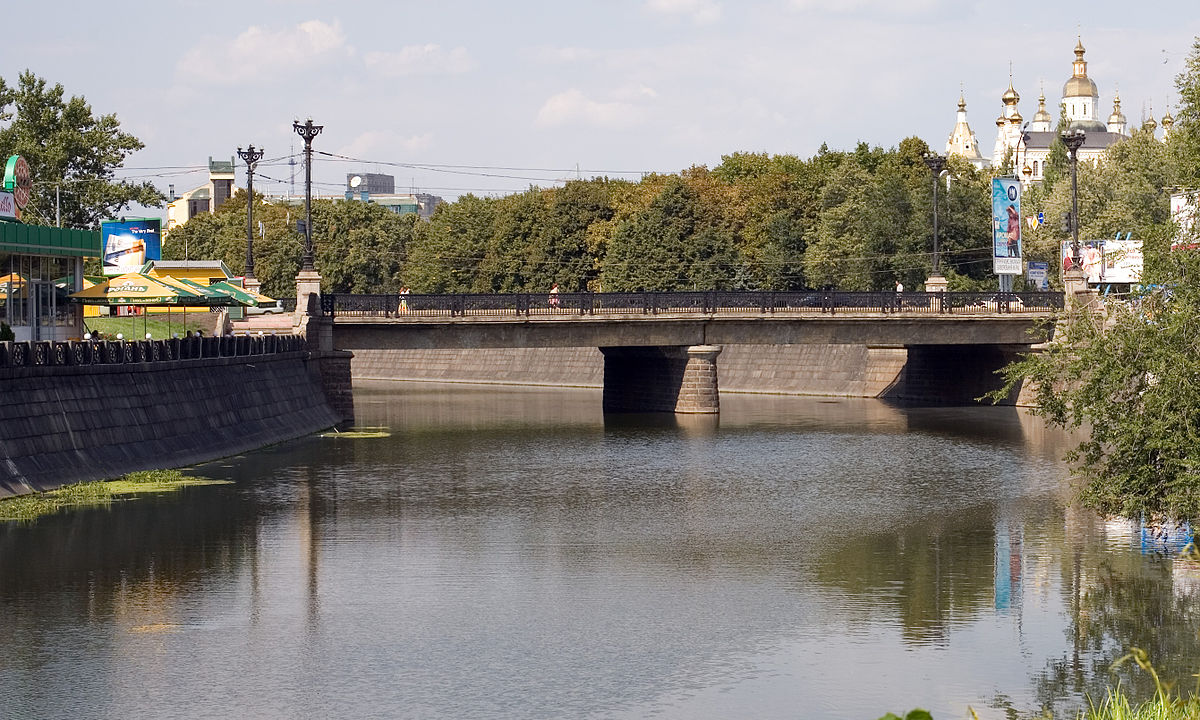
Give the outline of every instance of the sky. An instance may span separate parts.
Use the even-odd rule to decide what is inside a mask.
[[[644,173],[717,165],[725,154],[742,151],[813,156],[824,142],[832,149],[851,149],[860,141],[887,148],[914,134],[941,152],[952,129],[960,88],[981,147],[989,155],[1010,71],[1024,117],[1032,118],[1043,83],[1052,115],[1071,69],[1077,35],[1086,46],[1089,74],[1099,85],[1101,118],[1108,117],[1115,88],[1132,123],[1152,109],[1156,118],[1177,101],[1173,84],[1200,31],[1193,0],[1134,4],[1109,0],[1023,4],[938,0],[508,0],[504,2],[369,0],[114,0],[104,3],[26,1],[5,9],[7,34],[0,46],[0,75],[12,84],[23,68],[88,99],[96,113],[116,113],[124,128],[146,143],[118,174],[182,192],[207,182],[207,158],[229,159],[250,143],[266,151],[255,178],[255,189],[275,193],[303,192],[303,166],[287,164],[303,150],[291,122],[310,118],[325,129],[313,142],[314,157],[314,193],[343,193],[347,173],[380,172],[395,175],[398,193],[414,190],[453,198],[468,192],[493,196],[595,175],[636,179]],[[238,184],[244,184],[244,164],[239,161]]]

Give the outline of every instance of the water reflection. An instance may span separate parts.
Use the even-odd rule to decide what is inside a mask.
[[[724,395],[721,416],[603,416],[598,391],[379,384],[359,390],[359,422],[392,430],[384,439],[312,438],[202,467],[202,473],[236,482],[56,517],[31,526],[0,526],[1,695],[15,717],[183,715],[469,717],[871,717],[920,703],[940,717],[961,717],[968,703],[993,710],[1059,707],[1108,681],[1106,666],[1133,643],[1151,650],[1167,676],[1185,678],[1196,651],[1197,571],[1168,555],[1146,554],[1140,536],[1067,506],[1060,455],[1066,441],[1013,408],[897,408],[872,401]]]

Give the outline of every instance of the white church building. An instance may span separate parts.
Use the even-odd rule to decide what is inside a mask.
[[[947,142],[946,152],[966,159],[979,168],[989,166],[1000,167],[1008,163],[1025,182],[1038,182],[1044,177],[1046,161],[1056,134],[1057,118],[1047,111],[1044,91],[1040,94],[1038,110],[1027,124],[1018,109],[1020,96],[1014,88],[1010,77],[1009,88],[1002,94],[1003,111],[996,121],[997,133],[990,160],[981,155],[978,142],[967,121],[965,99],[960,95],[956,125]],[[1085,131],[1085,140],[1078,152],[1079,160],[1097,161],[1112,144],[1128,137],[1128,122],[1121,110],[1119,94],[1114,94],[1113,108],[1106,121],[1099,120],[1100,97],[1097,84],[1088,76],[1085,49],[1080,38],[1075,48],[1071,77],[1064,83],[1060,105],[1071,128]],[[1173,119],[1169,112],[1162,119],[1164,138],[1171,130]],[[1145,124],[1152,132],[1157,126],[1151,117]]]

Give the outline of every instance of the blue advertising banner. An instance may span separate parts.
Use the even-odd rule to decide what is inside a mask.
[[[1041,291],[1048,290],[1049,263],[1043,262],[1030,261],[1027,265],[1026,278],[1034,287]]]
[[[994,240],[993,261],[994,273],[1002,275],[1022,275],[1022,259],[1020,209],[1020,200],[1021,188],[1019,179],[994,178],[992,182],[993,196],[993,232]]]
[[[138,271],[148,260],[161,260],[161,218],[139,218],[123,220],[107,220],[101,222],[101,247],[104,275],[116,275]]]

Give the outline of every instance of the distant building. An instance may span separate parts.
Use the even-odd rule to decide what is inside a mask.
[[[986,166],[987,160],[981,155],[975,133],[968,125],[965,99],[960,92],[956,125],[947,142],[946,151],[948,155],[956,155],[967,160],[978,169]]]
[[[196,215],[215,212],[231,197],[235,178],[233,158],[227,161],[214,161],[210,155],[209,160],[209,183],[188,191],[177,197],[171,197],[167,209],[167,232],[185,223]]]
[[[394,177],[386,174],[360,173],[349,173],[347,177],[345,200],[368,202],[382,206],[397,214],[416,214],[423,220],[429,219],[438,205],[443,202],[443,198],[425,193],[396,193]]]
[[[1200,215],[1200,191],[1192,190],[1175,190],[1170,197],[1170,204],[1171,218],[1179,227],[1179,233],[1175,242],[1179,244],[1193,245],[1195,241],[1195,234],[1197,230],[1197,219]]]
[[[347,193],[367,192],[371,195],[390,194],[395,194],[395,183],[394,176],[385,174],[373,173],[348,173],[346,177],[346,189]]]
[[[439,205],[443,204],[444,200],[439,196],[432,195],[427,193],[415,193],[419,206],[418,212],[422,220],[428,220]]]
[[[1084,59],[1085,49],[1080,39],[1074,49],[1075,59],[1072,65],[1072,76],[1064,83],[1061,102],[1062,112],[1066,119],[1069,130],[1083,130],[1086,138],[1078,153],[1079,160],[1097,162],[1111,145],[1126,138],[1126,119],[1121,111],[1119,94],[1114,94],[1114,107],[1106,123],[1099,120],[1099,93],[1097,83],[1087,75],[1087,63]],[[1011,147],[1014,172],[1036,183],[1044,178],[1046,160],[1056,136],[1050,115],[1045,110],[1044,92],[1040,99],[1039,112],[1032,127],[1021,135]]]

